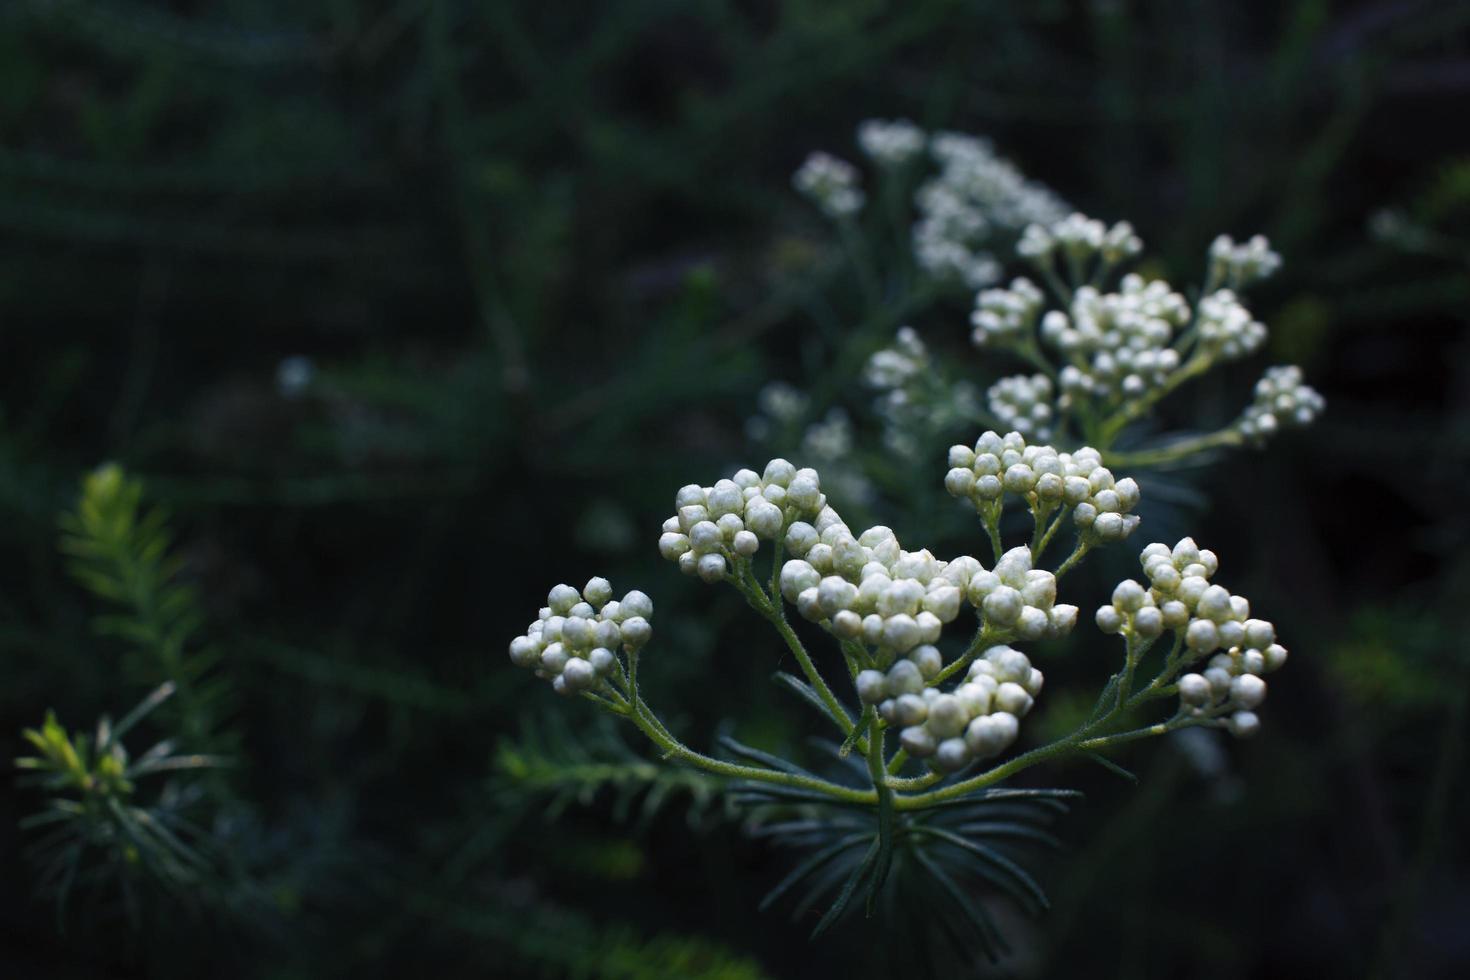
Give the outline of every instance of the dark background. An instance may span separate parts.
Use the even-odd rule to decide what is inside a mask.
[[[1205,771],[1176,747],[1147,741],[1119,756],[1144,779],[1136,788],[1099,769],[1055,768],[1042,778],[1089,794],[1059,826],[1068,849],[1037,864],[1055,907],[1040,920],[1008,919],[1018,953],[998,975],[1157,977],[1460,976],[1470,971],[1470,894],[1464,837],[1470,452],[1470,138],[1470,4],[1458,2],[882,2],[326,3],[249,0],[161,4],[61,1],[0,4],[0,756],[52,706],[72,728],[124,711],[146,692],[119,675],[116,644],[91,633],[96,603],[71,582],[56,551],[56,519],[93,465],[122,461],[169,510],[237,701],[236,839],[259,892],[251,903],[159,902],[136,931],[98,902],[66,917],[33,894],[16,819],[40,805],[34,789],[0,794],[0,963],[6,976],[858,976],[916,961],[908,932],[859,922],[809,945],[809,925],[755,907],[790,862],[678,788],[646,821],[621,816],[615,802],[646,787],[632,774],[619,791],[571,765],[578,744],[631,766],[617,734],[508,663],[504,650],[556,582],[603,574],[655,597],[649,697],[697,747],[728,717],[746,741],[798,753],[814,719],[767,683],[779,650],[732,593],[684,581],[653,546],[676,489],[768,458],[744,433],[761,385],[775,377],[826,392],[850,410],[883,493],[873,514],[928,545],[915,500],[944,503],[940,463],[918,474],[885,462],[855,366],[889,335],[823,336],[810,315],[818,301],[857,322],[852,284],[829,270],[830,231],[790,187],[789,175],[812,148],[854,158],[853,128],[870,115],[989,135],[1007,156],[1092,216],[1133,221],[1164,273],[1191,283],[1216,232],[1269,234],[1286,264],[1251,303],[1274,332],[1266,355],[1166,408],[1181,423],[1242,403],[1264,362],[1299,362],[1329,405],[1316,427],[1183,476],[1201,495],[1144,526],[1142,542],[1188,531],[1222,554],[1222,580],[1275,622],[1292,651],[1252,743],[1223,743]],[[1048,695],[1099,687],[1115,654],[1084,623],[1069,654],[1047,661]],[[965,349],[965,300],[914,325],[984,379],[996,370]],[[1130,563],[1113,555],[1067,597],[1090,610]],[[317,374],[299,398],[280,392],[278,366],[308,356]]]

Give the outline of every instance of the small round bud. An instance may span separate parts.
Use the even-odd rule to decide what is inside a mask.
[[[994,696],[994,704],[997,710],[1009,713],[1018,717],[1022,717],[1029,711],[1033,704],[1033,698],[1021,685],[1011,682],[1001,683]]]
[[[535,642],[528,636],[519,636],[511,641],[509,648],[510,659],[517,666],[524,668],[529,668],[534,666],[539,662],[540,652]]]
[[[1001,585],[983,599],[983,611],[986,620],[1001,626],[1010,626],[1016,623],[1025,605],[1019,592],[1012,587]]]
[[[722,580],[726,577],[727,569],[727,564],[723,556],[716,554],[706,554],[699,558],[697,566],[697,574],[704,582],[713,584]]]
[[[955,737],[950,737],[939,743],[934,758],[934,764],[937,769],[946,772],[955,772],[965,767],[970,761],[971,755],[967,745],[963,739]]]
[[[606,578],[598,576],[590,579],[582,591],[583,597],[595,608],[600,609],[612,598],[612,588],[610,583]]]
[[[566,664],[561,675],[569,689],[574,692],[589,690],[597,683],[596,671],[589,661],[578,658],[572,658]]]
[[[615,672],[617,664],[616,657],[611,650],[603,647],[593,648],[588,657],[588,661],[596,672],[600,675],[607,676]]]
[[[1162,613],[1158,608],[1150,606],[1139,609],[1133,616],[1133,625],[1135,631],[1141,638],[1150,639],[1160,636],[1163,631],[1164,627]]]
[[[734,535],[732,545],[736,553],[745,557],[750,557],[758,551],[759,545],[759,539],[754,533],[748,530],[739,530]]]
[[[1261,678],[1252,674],[1244,674],[1234,678],[1231,683],[1230,694],[1233,703],[1243,708],[1248,709],[1257,707],[1264,701],[1266,694],[1266,684]]]
[[[883,701],[887,696],[886,678],[882,673],[876,670],[869,669],[860,672],[855,680],[855,684],[859,698],[864,704],[877,704]]]
[[[548,595],[548,605],[555,614],[564,615],[582,598],[575,588],[566,584],[560,584],[551,589]]]
[[[1219,638],[1218,631],[1214,623],[1205,619],[1196,619],[1190,622],[1185,635],[1186,644],[1190,649],[1200,653],[1210,653],[1219,647]]]
[[[1103,633],[1114,634],[1121,632],[1124,620],[1122,615],[1114,606],[1103,606],[1098,609],[1095,616],[1096,624]]]
[[[937,647],[929,644],[925,644],[916,648],[908,655],[908,659],[918,667],[920,673],[926,681],[932,679],[941,672],[943,665],[943,658]]]
[[[1186,704],[1194,706],[1204,706],[1210,703],[1212,696],[1212,687],[1209,681],[1199,673],[1190,673],[1180,677],[1178,683],[1178,689],[1181,700]]]
[[[890,695],[915,694],[924,689],[924,679],[920,670],[911,660],[898,660],[889,669],[886,681],[888,691]]]
[[[1238,711],[1231,715],[1227,723],[1228,728],[1231,734],[1239,738],[1248,738],[1255,735],[1260,730],[1260,721],[1257,715],[1251,711]]]
[[[1140,584],[1132,579],[1121,582],[1115,589],[1112,598],[1112,603],[1119,611],[1127,613],[1135,612],[1143,607],[1147,598],[1147,594]]]
[[[636,651],[645,645],[651,636],[651,626],[646,619],[641,616],[633,616],[623,621],[621,625],[621,634],[625,648],[631,651]]]
[[[899,740],[901,747],[907,751],[909,755],[918,758],[925,758],[933,754],[936,750],[935,740],[924,727],[914,726],[905,728],[901,731]]]

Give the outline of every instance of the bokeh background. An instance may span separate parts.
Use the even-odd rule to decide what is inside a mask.
[[[941,489],[942,456],[920,473],[884,458],[857,366],[892,334],[859,329],[852,285],[833,269],[831,229],[790,188],[790,173],[812,148],[854,157],[853,128],[870,115],[977,133],[1092,216],[1133,221],[1162,273],[1194,282],[1214,234],[1269,234],[1286,265],[1251,303],[1274,333],[1266,356],[1167,407],[1182,423],[1240,403],[1266,360],[1299,362],[1330,408],[1314,429],[1170,478],[1178,492],[1141,540],[1190,531],[1222,554],[1222,580],[1275,622],[1293,651],[1254,742],[1141,743],[1118,757],[1142,777],[1136,787],[1098,768],[1054,768],[1044,779],[1088,793],[1058,828],[1067,848],[1037,862],[1055,908],[1036,921],[1003,910],[1017,954],[981,975],[1161,977],[1449,977],[1470,974],[1470,890],[1465,842],[1470,439],[1470,4],[1455,1],[1237,4],[1206,0],[529,3],[54,0],[0,4],[0,757],[51,707],[74,728],[143,697],[57,552],[57,521],[94,465],[118,460],[168,509],[232,694],[233,802],[218,827],[249,873],[249,894],[157,902],[135,928],[104,901],[74,903],[63,918],[35,889],[17,820],[40,806],[34,788],[0,791],[0,972],[9,977],[334,976],[856,977],[924,961],[909,933],[859,921],[812,945],[810,923],[755,907],[793,859],[747,837],[703,781],[650,774],[646,749],[510,665],[504,652],[555,582],[603,574],[656,599],[648,694],[694,745],[710,745],[727,718],[749,743],[799,753],[815,719],[769,684],[780,650],[733,594],[685,581],[653,548],[675,490],[791,448],[747,433],[762,385],[784,379],[850,411],[878,495],[866,508],[910,541],[977,549]],[[1045,658],[1049,695],[1099,687],[1116,653],[1083,628],[1069,653]],[[982,380],[999,371],[967,348],[964,298],[913,325]],[[1072,601],[1091,608],[1130,562],[1118,555],[1075,583]]]

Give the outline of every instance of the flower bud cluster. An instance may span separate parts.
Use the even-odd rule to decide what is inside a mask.
[[[793,184],[798,191],[816,204],[830,218],[841,218],[849,216],[861,210],[865,202],[865,195],[861,188],[858,171],[852,164],[821,151],[810,154],[793,176]]]
[[[858,143],[864,153],[880,167],[891,168],[901,167],[921,155],[925,149],[926,135],[922,129],[907,119],[891,120],[870,119],[860,123],[857,132]]]
[[[1210,247],[1211,279],[1217,282],[1227,282],[1237,289],[1271,276],[1281,267],[1281,256],[1271,249],[1268,239],[1261,235],[1255,235],[1247,241],[1237,245],[1230,236],[1222,234],[1216,238]]]
[[[1015,375],[1000,379],[987,390],[987,407],[996,420],[1026,437],[1045,439],[1050,437],[1056,414],[1053,383],[1045,374],[1039,373],[1032,375]]]
[[[1101,222],[1074,212],[1061,220],[1048,224],[1036,223],[1026,226],[1017,245],[1017,253],[1023,257],[1035,260],[1048,260],[1058,252],[1079,268],[1095,256],[1100,255],[1106,264],[1111,265],[1137,255],[1142,250],[1142,243],[1128,222],[1119,222],[1110,227]]]
[[[1090,285],[1078,289],[1070,305],[1070,314],[1051,310],[1041,321],[1040,335],[1070,362],[1059,372],[1058,381],[1067,401],[1082,397],[1115,401],[1137,397],[1161,385],[1180,364],[1179,353],[1169,346],[1177,329],[1190,320],[1188,301],[1162,280],[1147,281],[1132,273],[1122,279],[1118,293],[1102,293]]]
[[[1120,633],[1129,630],[1146,639],[1158,635],[1166,628],[1182,635],[1190,660],[1210,657],[1206,671],[1182,675],[1178,683],[1182,705],[1193,714],[1228,715],[1227,726],[1237,736],[1253,735],[1260,723],[1253,710],[1263,702],[1267,688],[1259,675],[1279,668],[1286,662],[1287,652],[1277,641],[1272,623],[1251,617],[1249,601],[1209,581],[1219,567],[1215,553],[1198,547],[1192,539],[1184,538],[1171,549],[1163,543],[1152,543],[1141,552],[1141,564],[1150,583],[1148,590],[1132,580],[1121,583],[1114,592],[1113,603],[1098,610],[1097,623],[1106,632]]]
[[[936,368],[922,340],[910,326],[898,329],[894,345],[873,353],[865,367],[865,381],[880,392],[874,407],[882,420],[884,444],[897,453],[913,456],[928,443],[928,437],[934,432],[973,418],[978,412],[977,396],[969,382],[948,382]]]
[[[1032,222],[1056,222],[1065,212],[1065,206],[1049,189],[1024,177],[1014,165],[997,155],[988,140],[957,133],[936,133],[928,146],[940,172],[920,187],[914,200],[920,217],[913,230],[913,249],[917,262],[932,278],[956,280],[975,290],[999,280],[1000,265],[985,245],[994,231],[1013,232]]]
[[[676,514],[664,522],[658,550],[667,560],[676,561],[683,572],[711,583],[724,579],[735,556],[749,557],[758,551],[760,540],[775,540],[792,521],[813,518],[827,505],[816,469],[800,469],[780,458],[769,461],[762,476],[746,468],[708,488],[693,484],[680,488],[676,497]]]
[[[556,693],[567,695],[604,688],[621,671],[616,651],[635,652],[643,647],[651,636],[652,601],[642,591],[630,591],[620,600],[612,600],[613,590],[607,579],[594,576],[581,591],[563,583],[550,590],[547,606],[540,610],[538,619],[509,644],[510,659],[518,666],[535,671],[536,676],[550,680]]]
[[[1264,344],[1268,333],[1263,323],[1255,321],[1232,290],[1222,289],[1199,299],[1196,321],[1200,348],[1205,352],[1227,359],[1238,359],[1252,354]]]
[[[978,347],[1022,343],[1031,336],[1044,300],[1042,291],[1028,279],[1020,277],[1012,281],[1009,289],[988,289],[978,293],[971,318],[973,343]]]
[[[947,562],[936,559],[928,550],[905,552],[891,529],[877,525],[856,536],[829,506],[818,516],[815,523],[792,523],[784,541],[793,558],[785,563],[780,574],[780,590],[806,620],[825,624],[840,639],[859,641],[884,653],[904,654],[937,641],[944,625],[954,620],[962,607],[965,585],[980,563],[968,556]]]
[[[1021,545],[1004,553],[990,572],[980,568],[971,575],[965,591],[966,598],[981,612],[985,629],[1018,640],[1056,639],[1067,635],[1075,625],[1078,614],[1077,606],[1056,603],[1057,589],[1055,576],[1049,571],[1033,568],[1030,548]]]
[[[1073,508],[1073,518],[1080,531],[1103,542],[1125,539],[1138,526],[1139,518],[1131,513],[1141,497],[1139,487],[1132,478],[1116,480],[1095,449],[1086,446],[1074,453],[1059,453],[1049,445],[1029,445],[1020,433],[1012,432],[1003,437],[989,430],[978,439],[973,449],[960,444],[950,447],[945,485],[950,495],[970,501],[978,511],[1001,500],[1006,491],[1022,496],[1033,510],[1065,506]]]
[[[1024,654],[1007,646],[993,646],[971,665],[966,680],[948,694],[926,685],[941,669],[938,650],[926,645],[894,663],[886,673],[875,670],[862,671],[855,680],[861,701],[876,706],[884,721],[900,728],[899,743],[912,757],[931,758],[936,770],[954,772],[973,762],[997,756],[1016,740],[1020,718],[1030,711],[1045,679]]]
[[[1325,400],[1315,389],[1303,383],[1303,375],[1299,367],[1292,365],[1269,367],[1256,385],[1254,401],[1246,409],[1237,425],[1240,431],[1251,439],[1262,441],[1281,428],[1301,427],[1311,424],[1325,408]]]

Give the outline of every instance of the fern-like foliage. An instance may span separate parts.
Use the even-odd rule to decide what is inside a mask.
[[[528,719],[522,726],[519,740],[503,737],[497,745],[495,785],[502,797],[536,801],[544,819],[553,820],[570,804],[589,805],[604,793],[613,796],[613,817],[621,822],[632,819],[644,825],[667,805],[678,799],[687,800],[687,820],[694,826],[709,818],[729,814],[723,806],[726,781],[699,771],[655,764],[630,749],[613,726],[600,717],[592,732],[569,730],[564,726]]]
[[[136,925],[141,911],[141,893],[149,888],[194,901],[217,880],[221,859],[209,835],[185,816],[203,797],[201,786],[170,778],[149,802],[139,802],[139,780],[209,768],[221,762],[214,756],[176,753],[173,740],[164,739],[134,758],[123,745],[122,737],[175,693],[175,686],[167,682],[152,693],[115,725],[104,715],[92,732],[68,732],[50,711],[41,727],[22,732],[37,754],[16,759],[16,767],[28,773],[21,782],[39,785],[47,795],[45,806],[20,822],[23,830],[44,831],[30,851],[40,868],[38,892],[57,901],[58,920],[63,919],[68,900],[77,884],[84,884],[89,895],[101,902],[120,894],[129,918]]]
[[[732,802],[743,808],[756,808],[760,815],[752,833],[805,855],[763,899],[762,909],[789,903],[795,919],[817,914],[813,939],[850,915],[856,898],[864,898],[868,916],[881,909],[886,921],[903,922],[925,950],[940,939],[961,962],[969,962],[977,951],[994,963],[1012,950],[1000,926],[984,900],[987,895],[1007,898],[1030,916],[1050,907],[1044,890],[1016,852],[1019,847],[1056,849],[1061,846],[1049,826],[1068,810],[1067,799],[1082,795],[1074,790],[987,788],[927,811],[893,813],[889,833],[880,832],[883,816],[869,807],[841,805],[825,795],[749,782],[732,790]],[[862,768],[841,746],[821,740],[834,759],[836,773],[846,769],[854,786],[861,786]]]
[[[219,728],[231,705],[231,687],[219,668],[220,654],[198,642],[204,619],[196,590],[178,580],[183,561],[173,552],[167,514],[160,506],[144,510],[142,483],[115,464],[106,464],[85,477],[77,509],[60,517],[61,549],[70,559],[69,568],[79,583],[116,610],[95,618],[97,632],[123,640],[130,649],[123,661],[124,678],[142,688],[170,682],[176,692],[162,720],[173,723],[184,743],[197,750],[217,751],[230,749],[230,737]]]

